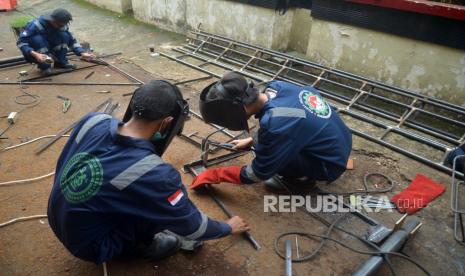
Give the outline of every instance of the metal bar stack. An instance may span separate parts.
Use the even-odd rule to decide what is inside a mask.
[[[465,108],[411,91],[388,85],[359,76],[282,53],[201,31],[194,31],[189,43],[173,50],[181,54],[177,57],[161,53],[161,55],[214,77],[221,77],[217,69],[238,71],[247,77],[260,82],[267,82],[273,80],[281,80],[304,86],[312,86],[318,89],[350,126],[354,134],[384,146],[444,172],[451,173],[452,169],[443,164],[446,157],[451,150],[465,141]]]

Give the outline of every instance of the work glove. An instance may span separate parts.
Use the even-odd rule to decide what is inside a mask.
[[[226,182],[236,184],[242,184],[240,178],[241,166],[229,166],[227,167],[223,167],[211,169],[207,169],[194,178],[193,182],[191,183],[190,188],[196,190],[201,187],[207,184],[218,184],[222,182]]]
[[[400,213],[404,213],[406,212],[410,215],[414,213],[424,207],[430,202],[440,195],[445,192],[445,186],[437,183],[423,175],[417,174],[415,178],[409,186],[404,190],[392,198],[390,201],[396,205]]]

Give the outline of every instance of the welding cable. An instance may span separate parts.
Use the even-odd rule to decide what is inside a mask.
[[[323,190],[319,188],[318,188],[317,192],[320,194],[344,195],[359,194],[370,194],[385,193],[391,191],[394,187],[394,181],[388,176],[384,174],[377,172],[373,172],[375,173],[368,173],[364,175],[363,182],[364,190],[356,190],[344,192],[334,192]],[[388,185],[386,188],[374,189],[369,189],[368,186],[368,179],[372,176],[378,176],[387,180]]]
[[[32,182],[46,178],[54,175],[55,173],[56,172],[52,172],[38,177],[26,179],[18,180],[11,181],[5,182],[0,183],[0,186],[8,186],[12,185],[25,183]]]
[[[46,136],[41,136],[25,142],[15,145],[10,146],[5,148],[1,150],[0,151],[5,151],[13,149],[29,144],[37,141],[42,139],[55,137],[57,135],[44,135]],[[63,135],[60,137],[70,137],[70,135]]]
[[[36,215],[21,217],[15,218],[9,221],[2,223],[0,223],[0,228],[13,224],[17,222],[25,221],[30,220],[43,218],[47,218],[47,215],[43,214],[45,215]]]
[[[284,236],[293,235],[298,235],[306,237],[312,239],[320,239],[325,241],[328,240],[336,243],[342,246],[347,249],[359,254],[374,256],[380,256],[391,255],[395,256],[400,257],[410,262],[415,265],[427,275],[430,276],[431,274],[420,264],[411,258],[403,254],[398,252],[382,251],[364,251],[354,248],[339,240],[332,238],[327,234],[325,235],[321,235],[309,233],[301,232],[288,232],[280,235],[275,239],[274,244],[274,249],[277,255],[284,259],[285,259],[285,255],[284,255],[279,251],[278,244],[279,240]],[[333,226],[340,220],[337,220],[331,225]],[[306,256],[300,259],[306,259],[309,256]],[[311,255],[313,257],[315,254],[315,250]],[[296,260],[292,260],[293,262]]]
[[[341,228],[337,226],[337,222],[343,217],[349,214],[343,214],[343,216],[335,222],[331,223],[327,220],[321,216],[312,212],[308,212],[305,208],[300,207],[299,209],[303,209],[305,214],[309,215],[321,222],[325,226],[332,229],[333,228],[346,234],[358,240],[366,245],[375,249],[379,251],[382,249],[374,243],[359,236],[345,229]],[[382,256],[385,262],[392,275],[396,275],[394,270],[393,265],[387,256]],[[291,195],[295,195],[285,184],[284,186],[285,190]],[[319,251],[323,246],[326,240],[322,240],[320,246],[314,251]],[[331,231],[330,231],[327,232],[328,236]],[[317,255],[316,254],[311,255]]]
[[[15,97],[15,103],[25,106],[23,109],[18,112],[19,114],[23,111],[28,108],[31,108],[41,103],[41,97],[38,95],[33,94],[26,92],[22,82],[24,81],[21,75],[17,78],[19,79],[18,83],[20,89],[23,94]],[[33,66],[26,72],[28,73],[33,69],[35,68],[35,65],[31,65]],[[30,98],[30,100],[29,101],[19,100],[25,98]]]
[[[284,259],[286,257],[279,251],[278,242],[282,237],[290,235],[298,235],[305,236],[311,239],[321,239],[321,241],[317,248],[311,253],[298,259],[292,259],[292,262],[301,262],[309,260],[318,254],[327,240],[335,242],[352,251],[360,254],[382,256],[393,276],[397,275],[390,260],[389,261],[388,255],[398,256],[407,260],[419,267],[426,275],[431,275],[423,266],[404,254],[396,252],[384,252],[375,244],[349,231],[339,227],[337,225],[341,219],[345,217],[348,213],[344,214],[332,223],[329,222],[321,216],[315,213],[304,212],[309,215],[310,215],[329,228],[324,236],[309,233],[297,232],[290,232],[284,233],[275,238],[274,243],[274,250],[277,255]],[[351,247],[341,241],[331,238],[330,235],[334,228],[335,229],[355,238],[367,245],[373,247],[376,251],[371,252],[358,250]],[[285,187],[289,194],[293,195],[292,191],[286,186]]]

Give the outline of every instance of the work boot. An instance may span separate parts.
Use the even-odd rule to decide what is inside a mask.
[[[44,76],[48,76],[53,74],[53,72],[51,68],[46,68],[48,69],[41,70],[41,74]]]
[[[143,257],[149,258],[154,261],[161,260],[175,254],[179,250],[181,246],[181,241],[176,236],[172,235],[162,232],[155,234],[151,243],[143,248],[139,249],[139,254]]]
[[[288,188],[282,176],[276,175],[265,181],[265,187],[273,191],[288,191]]]
[[[74,64],[70,63],[63,64],[56,62],[54,66],[56,68],[60,68],[65,69],[74,70],[78,67]]]

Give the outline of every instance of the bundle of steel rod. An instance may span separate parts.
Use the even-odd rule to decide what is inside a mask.
[[[354,134],[389,148],[444,172],[451,172],[451,168],[443,164],[450,150],[465,141],[465,108],[457,105],[422,95],[412,91],[388,85],[336,69],[327,67],[282,53],[201,31],[194,31],[189,43],[173,50],[182,54],[176,57],[162,53],[161,55],[209,75],[216,77],[221,77],[217,69],[238,71],[246,77],[262,82],[281,80],[303,86],[310,85],[320,90],[322,94],[343,117],[356,122],[350,126]],[[363,129],[361,125],[370,125]],[[437,156],[432,156],[431,152],[435,152]]]

